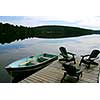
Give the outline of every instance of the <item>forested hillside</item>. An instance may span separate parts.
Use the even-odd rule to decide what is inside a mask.
[[[34,35],[37,37],[41,37],[54,38],[69,37],[79,36],[92,34],[95,32],[92,30],[86,29],[73,27],[63,26],[59,26],[54,25],[50,26],[45,26],[35,27],[34,33],[35,31]]]
[[[49,38],[57,38],[68,37],[72,37],[85,35],[94,34],[94,31],[92,30],[80,28],[74,27],[63,26],[51,25],[45,26],[31,27],[17,26],[6,23],[5,24],[1,23],[0,24],[0,43],[9,43],[15,40],[23,39],[33,37]]]

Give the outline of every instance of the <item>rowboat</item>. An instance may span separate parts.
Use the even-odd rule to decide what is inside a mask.
[[[33,72],[41,69],[42,68],[46,67],[48,65],[54,61],[58,59],[58,56],[53,54],[44,53],[42,54],[37,55],[24,58],[23,58],[12,63],[5,67],[9,74],[13,77],[15,77],[19,75],[20,74],[24,73],[24,74],[28,72]]]

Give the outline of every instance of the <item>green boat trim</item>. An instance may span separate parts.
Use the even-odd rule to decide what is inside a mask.
[[[44,53],[45,54],[41,54],[37,55],[24,58],[21,59],[14,62],[10,64],[6,67],[5,66],[6,69],[9,73],[15,75],[12,73],[18,73],[25,72],[34,71],[38,69],[40,69],[47,66],[49,64],[58,59],[58,56],[57,55]]]

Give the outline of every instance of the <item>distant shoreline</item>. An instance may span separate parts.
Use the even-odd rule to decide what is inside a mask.
[[[88,35],[95,34],[95,31],[93,30],[80,28],[78,27],[61,26],[57,25],[51,25],[43,26],[31,27],[17,26],[16,24],[16,26],[6,23],[4,24],[0,23],[0,43],[4,44],[5,43],[11,43],[13,41],[21,39],[22,40],[28,38],[35,38],[33,37],[42,38],[60,38],[75,37],[79,36]],[[99,32],[100,31],[96,31],[98,34]]]

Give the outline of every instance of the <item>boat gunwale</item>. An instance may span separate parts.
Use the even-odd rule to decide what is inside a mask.
[[[8,70],[13,70],[11,71],[16,70],[20,70],[25,69],[23,70],[27,69],[25,70],[29,69],[32,70],[30,69],[35,68],[44,64],[49,63],[53,61],[58,59],[58,56],[57,55],[53,55],[55,56],[51,58],[38,64],[29,66],[21,67],[12,67],[8,65],[7,67],[4,67]],[[15,62],[16,62],[16,61],[15,60]]]

